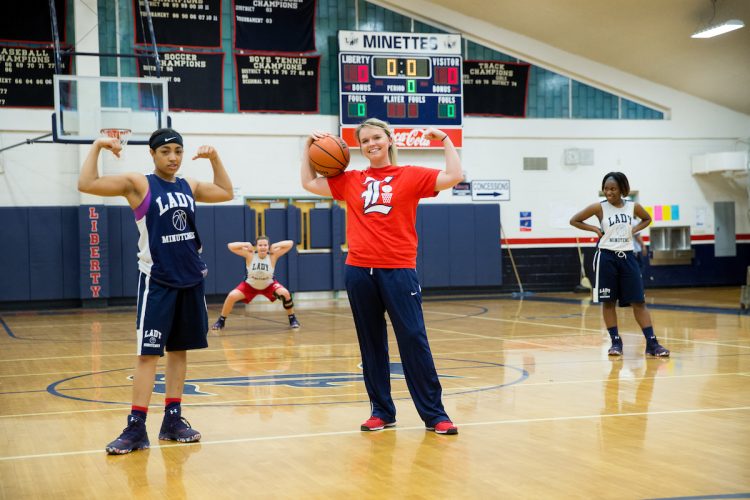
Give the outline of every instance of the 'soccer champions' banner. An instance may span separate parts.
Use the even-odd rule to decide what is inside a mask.
[[[315,51],[314,21],[316,0],[233,0],[233,11],[235,40],[234,47],[239,50],[272,52],[302,53]]]
[[[169,109],[179,111],[223,111],[223,75],[224,53],[198,53],[182,51],[178,52],[159,52],[161,76],[168,80]],[[140,58],[138,69],[140,77],[155,75],[155,64],[153,58]],[[145,108],[153,107],[153,103],[148,100],[153,98],[152,93],[142,93],[141,98],[141,106]]]

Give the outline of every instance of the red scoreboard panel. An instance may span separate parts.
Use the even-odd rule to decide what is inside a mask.
[[[340,126],[342,136],[349,146],[358,147],[353,129],[366,118],[375,117],[391,123],[399,148],[421,148],[442,147],[441,142],[425,140],[422,136],[422,130],[431,126],[447,131],[457,147],[461,146],[463,109],[461,39],[458,35],[349,31],[339,31]]]

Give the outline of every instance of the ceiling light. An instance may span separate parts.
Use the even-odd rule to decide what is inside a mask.
[[[706,28],[695,32],[690,38],[709,38],[713,37],[738,29],[743,28],[745,25],[743,21],[734,19],[723,22],[724,23]]]

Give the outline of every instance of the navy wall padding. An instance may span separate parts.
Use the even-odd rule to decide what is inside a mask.
[[[78,212],[76,207],[61,207],[61,217],[60,221],[62,230],[62,268],[57,271],[62,273],[63,285],[63,299],[77,299],[79,295],[80,268],[78,268],[79,256],[79,242],[78,238],[79,232]]]
[[[502,273],[502,255],[500,249],[500,230],[501,218],[499,205],[490,204],[486,205],[474,205],[474,215],[473,219],[474,229],[474,264],[476,272],[475,277],[475,286],[495,286],[503,284]]]
[[[2,267],[0,293],[0,300],[9,301],[30,300],[30,287],[29,208],[10,208],[0,208],[0,241],[5,242],[0,247],[0,260]]]
[[[256,238],[257,215],[256,211],[246,206],[243,207],[245,229],[243,241],[251,242],[254,243]]]
[[[63,273],[59,272],[63,265],[61,211],[61,207],[31,207],[28,212],[29,236],[29,262],[30,300],[48,300],[63,297]]]
[[[131,252],[131,254],[126,256],[122,245],[123,229],[123,207],[114,207],[110,206],[105,208],[105,215],[107,219],[109,242],[109,287],[110,297],[118,297],[129,296],[124,289],[124,274],[127,268],[127,263],[130,262],[131,264],[135,261],[135,253]],[[129,270],[132,272],[132,264]]]
[[[293,246],[277,263],[275,274],[275,279],[291,291],[298,290],[300,274],[299,256],[296,245],[300,242],[301,236],[301,210],[297,207],[292,205],[288,207],[287,211],[285,239],[293,241]]]
[[[121,218],[121,248],[124,265],[122,269],[123,283],[123,297],[136,297],[138,288],[138,278],[140,273],[138,269],[138,242],[140,234],[136,225],[134,213],[130,207],[119,207]]]
[[[330,211],[331,225],[331,247],[332,277],[332,289],[337,290],[345,289],[344,278],[344,267],[345,255],[342,250],[342,246],[345,242],[345,212],[339,205],[333,205]]]
[[[265,221],[265,228],[266,234],[270,239],[271,242],[281,241],[287,239],[287,209],[268,209],[264,211]]]
[[[476,269],[477,260],[476,255],[477,243],[475,239],[476,234],[475,205],[459,205],[449,208],[448,227],[449,231],[442,243],[444,254],[440,257],[449,275],[449,287],[464,287],[476,285],[477,274]],[[496,245],[496,249],[499,254],[499,236]],[[492,228],[483,228],[490,233]]]
[[[310,254],[303,254],[299,255],[300,268],[306,271],[300,274],[297,291],[308,291],[331,290],[333,285],[332,275],[332,267],[331,254],[327,253],[314,253]]]
[[[217,289],[216,282],[217,266],[215,242],[214,234],[215,234],[215,207],[201,205],[196,207],[196,224],[201,240],[203,250],[201,256],[208,269],[208,275],[205,280],[205,293],[209,295],[220,293],[225,293],[225,290]]]
[[[213,275],[216,293],[221,294],[228,293],[244,278],[245,270],[245,263],[243,258],[231,252],[227,247],[228,242],[244,241],[245,215],[245,210],[250,210],[246,207],[226,206],[211,207],[214,213],[214,235],[204,234],[201,228],[201,236],[205,250],[208,245],[212,246],[215,257],[215,263],[213,269],[209,269],[209,276]],[[201,210],[206,208],[201,205]]]
[[[311,249],[320,249],[331,248],[332,240],[332,209],[312,209],[309,213],[310,219]]]
[[[453,206],[445,205],[419,205],[418,210],[421,214],[421,234],[419,234],[419,243],[422,247],[421,270],[421,286],[425,288],[434,287],[450,287],[449,259],[453,257],[449,252],[449,241],[451,237],[450,216],[451,207],[458,207],[458,205]]]

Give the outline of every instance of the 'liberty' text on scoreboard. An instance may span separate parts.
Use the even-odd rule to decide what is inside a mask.
[[[377,117],[390,123],[393,127],[420,128],[431,126],[439,128],[460,128],[462,124],[462,74],[461,39],[459,35],[419,33],[398,33],[339,31],[340,122],[343,128],[358,124],[366,118]]]

